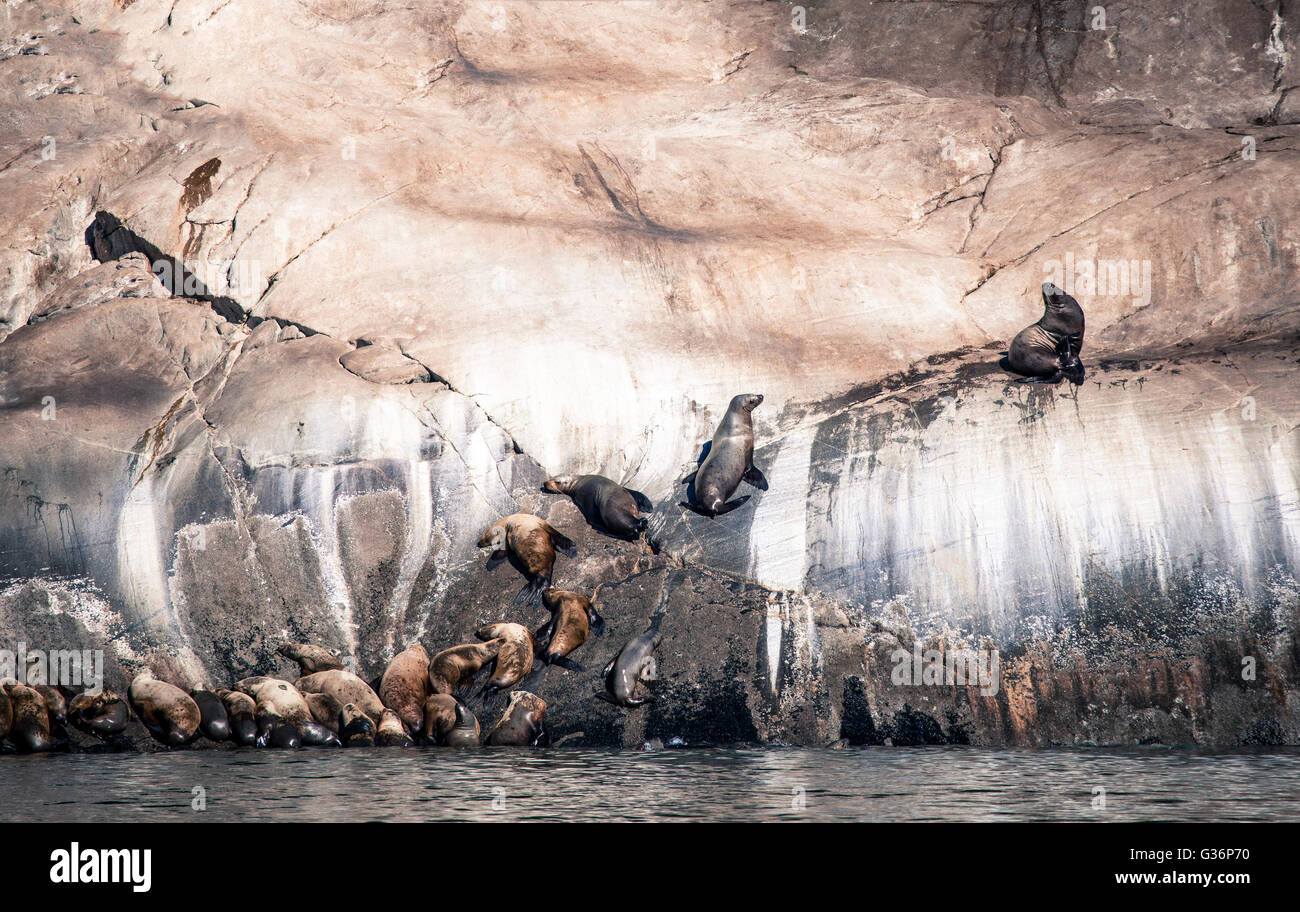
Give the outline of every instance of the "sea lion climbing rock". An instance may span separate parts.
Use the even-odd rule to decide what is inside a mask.
[[[483,643],[463,644],[438,652],[429,662],[427,672],[430,694],[453,694],[468,687],[471,679],[481,668],[496,657],[497,651],[502,644],[502,640],[492,640]]]
[[[485,743],[494,746],[534,746],[545,741],[545,721],[547,705],[543,699],[527,691],[513,691],[510,696],[509,704],[501,717],[488,735]]]
[[[231,733],[230,740],[239,746],[251,746],[255,744],[258,736],[258,728],[256,718],[256,703],[251,696],[241,691],[223,690],[216,692],[226,710]]]
[[[635,539],[647,528],[648,520],[639,513],[652,513],[655,507],[642,493],[630,490],[603,476],[565,474],[549,478],[543,485],[543,490],[549,493],[567,494],[590,524],[622,537]]]
[[[143,671],[134,679],[128,689],[128,700],[133,711],[156,740],[170,747],[187,746],[199,736],[202,719],[200,708],[190,696],[178,687],[156,679],[150,671]]]
[[[630,640],[609,663],[602,672],[605,683],[605,691],[598,693],[598,697],[614,704],[631,708],[655,700],[648,690],[657,679],[657,669],[653,653],[661,638],[660,625],[663,613],[655,613],[646,632]]]
[[[443,746],[460,747],[476,747],[480,745],[481,736],[479,723],[475,715],[467,706],[448,694],[436,694],[429,697],[425,705],[425,714],[422,734],[425,741]]]
[[[41,753],[50,751],[55,746],[51,736],[49,712],[45,700],[39,691],[26,685],[14,683],[4,685],[12,713],[8,734],[9,741],[19,753]]]
[[[537,645],[531,632],[521,624],[503,622],[484,626],[475,632],[475,636],[482,641],[499,640],[491,676],[480,692],[480,696],[490,697],[498,691],[510,689],[532,671]]]
[[[1084,380],[1084,369],[1079,357],[1083,342],[1085,323],[1084,313],[1076,300],[1051,282],[1042,284],[1042,293],[1045,309],[1040,319],[1017,334],[1000,364],[1004,369],[1025,375],[1018,382],[1055,384],[1065,379],[1078,386]]]
[[[384,703],[372,687],[352,672],[341,669],[329,669],[309,674],[295,681],[294,686],[305,696],[310,693],[331,695],[341,704],[354,703],[377,724],[384,710]],[[416,658],[415,663],[419,669],[419,680],[424,680],[427,664],[427,656],[423,659]],[[424,653],[421,645],[420,652]]]
[[[519,591],[514,603],[538,604],[542,591],[550,585],[557,549],[572,557],[576,550],[574,542],[540,518],[529,514],[517,513],[497,520],[478,541],[479,548],[491,548],[491,561],[500,561],[512,555],[530,581]]]
[[[118,694],[105,690],[97,694],[82,693],[73,697],[68,706],[68,718],[70,723],[79,730],[97,737],[106,738],[123,732],[129,723],[130,713],[126,703]]]
[[[604,621],[596,611],[591,601],[579,593],[551,588],[543,592],[543,604],[552,614],[550,621],[537,631],[536,639],[542,646],[540,658],[548,665],[553,664],[575,671],[582,671],[584,666],[566,657],[585,642],[590,631],[599,637],[603,633]]]
[[[382,677],[378,695],[383,706],[393,710],[410,732],[418,732],[422,726],[424,702],[430,693],[428,678],[430,660],[424,646],[417,641],[392,659]],[[382,720],[382,708],[379,717],[375,719],[377,726]]]
[[[277,650],[278,654],[298,663],[300,668],[300,676],[308,676],[315,673],[344,668],[342,660],[333,653],[322,647],[310,644],[298,643],[281,645]]]
[[[204,736],[213,741],[220,742],[228,740],[230,736],[229,718],[224,705],[216,693],[200,688],[190,690],[190,695],[200,710],[201,718],[200,730]]]
[[[693,485],[693,495],[687,507],[704,515],[714,516],[729,512],[749,499],[748,495],[736,501],[728,501],[742,480],[761,490],[767,490],[768,485],[764,476],[753,464],[754,439],[752,412],[763,400],[762,394],[740,394],[733,398],[713,437],[707,454],[696,470],[684,478],[682,483]]]

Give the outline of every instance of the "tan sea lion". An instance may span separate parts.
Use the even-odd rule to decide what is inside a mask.
[[[539,643],[543,644],[540,657],[546,664],[555,664],[574,671],[582,671],[584,666],[566,657],[584,643],[590,631],[599,637],[604,631],[604,621],[596,611],[591,601],[579,593],[551,588],[543,592],[543,604],[552,614],[551,620],[537,631],[536,638]]]
[[[425,715],[422,734],[425,741],[445,746],[459,747],[480,746],[480,727],[476,717],[467,706],[448,694],[435,694],[428,698],[425,705]]]
[[[537,645],[532,633],[521,624],[505,622],[486,625],[475,632],[476,637],[482,641],[501,640],[493,664],[492,674],[478,695],[489,697],[501,690],[506,690],[515,685],[533,670],[534,661]]]
[[[59,687],[45,684],[28,685],[40,693],[46,705],[52,723],[62,724],[67,722],[68,707],[67,698]]]
[[[545,740],[545,718],[547,705],[543,699],[526,691],[513,691],[510,696],[510,701],[505,711],[489,734],[485,743],[495,746],[534,746]]]
[[[386,747],[405,747],[413,745],[413,741],[407,731],[404,723],[392,709],[385,708],[376,732],[375,742],[377,746]]]
[[[323,647],[302,643],[292,643],[280,646],[277,650],[278,654],[298,663],[300,667],[300,676],[306,676],[319,672],[344,668],[342,660],[336,655]]]
[[[313,720],[333,732],[338,734],[339,728],[339,720],[344,704],[333,695],[329,693],[322,693],[309,692],[301,694],[308,706]]]
[[[169,683],[157,679],[147,670],[138,674],[129,686],[127,695],[131,708],[155,740],[172,747],[188,745],[198,737],[202,718],[200,709],[193,699],[181,689]]]
[[[727,502],[743,480],[760,490],[767,490],[768,485],[764,476],[753,464],[754,438],[752,411],[763,402],[762,394],[740,394],[733,398],[713,437],[707,454],[696,470],[684,478],[682,483],[694,486],[685,506],[703,515],[714,516],[729,512],[749,500],[749,494],[733,502]]]
[[[376,724],[369,716],[354,704],[349,703],[344,706],[341,712],[339,722],[339,735],[345,746],[350,747],[365,747],[374,746],[376,734]]]
[[[428,679],[429,659],[423,645],[416,642],[392,659],[382,677],[378,696],[384,706],[393,710],[410,732],[418,732],[422,726],[424,701],[430,693]]]
[[[493,660],[502,644],[502,640],[491,640],[483,643],[463,644],[438,652],[428,663],[427,675],[431,694],[453,694],[468,687],[472,678],[484,665]]]
[[[497,561],[512,557],[529,581],[516,596],[515,603],[538,604],[541,592],[550,584],[557,549],[572,556],[576,548],[574,542],[540,518],[531,514],[517,513],[497,520],[478,541],[479,548],[491,548],[491,561]]]
[[[1039,320],[1018,333],[1000,364],[1004,369],[1025,375],[1016,382],[1056,384],[1065,379],[1076,385],[1082,384],[1085,372],[1079,357],[1083,342],[1085,319],[1082,309],[1075,299],[1057,286],[1049,282],[1043,284],[1041,289],[1045,310]]]
[[[236,688],[250,695],[257,701],[257,715],[269,714],[277,717],[292,725],[307,721],[314,721],[309,707],[302,695],[289,681],[265,676],[256,676],[236,681]]]
[[[11,707],[12,718],[8,733],[9,742],[21,753],[41,753],[50,751],[55,745],[51,734],[49,712],[45,701],[39,690],[22,684],[11,683],[4,685]]]
[[[350,671],[339,669],[332,669],[308,674],[293,683],[304,696],[309,693],[330,694],[341,704],[354,703],[377,724],[383,712],[384,705],[378,694],[361,678]],[[427,660],[417,662],[420,670],[419,679],[423,681],[427,667]]]
[[[630,490],[603,476],[565,474],[549,478],[543,485],[543,490],[549,493],[568,494],[590,524],[622,537],[634,539],[648,526],[648,520],[639,515],[641,511],[652,513],[655,507],[642,493]]]
[[[104,690],[97,694],[85,693],[78,694],[68,703],[68,718],[70,723],[79,730],[100,737],[108,737],[120,733],[126,729],[130,719],[129,709],[125,701],[113,691]]]

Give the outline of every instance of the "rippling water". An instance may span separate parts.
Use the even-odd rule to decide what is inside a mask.
[[[571,749],[458,751],[410,749],[267,751],[196,751],[156,754],[0,756],[0,819],[34,821],[366,821],[509,820],[660,821],[685,820],[892,821],[1219,821],[1300,820],[1300,749],[1229,753],[1171,749],[1007,751],[966,748],[866,748],[837,751],[783,747],[664,750],[652,752]],[[196,785],[206,790],[206,811],[191,809]],[[1093,808],[1097,787],[1104,789],[1105,808]]]

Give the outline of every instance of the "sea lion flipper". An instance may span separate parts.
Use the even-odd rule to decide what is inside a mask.
[[[534,634],[534,640],[541,646],[545,646],[549,644],[549,640],[553,633],[555,622],[553,618],[541,626]]]
[[[1058,384],[1065,375],[1059,370],[1050,376],[1033,376],[1017,378],[1015,382],[1021,383],[1044,384]]]
[[[585,671],[585,668],[579,663],[566,657],[557,656],[550,659],[550,663],[561,667],[571,671],[580,672]]]
[[[679,483],[688,485],[695,482],[698,471],[698,469],[693,471],[682,479]]]
[[[603,618],[593,610],[588,613],[589,630],[596,636],[602,636],[605,628],[605,623]]]
[[[751,464],[742,477],[745,482],[758,489],[764,491],[768,490],[768,483],[762,472],[756,467]]]
[[[557,549],[572,557],[576,552],[576,543],[548,523],[543,523],[544,528],[551,540],[553,546]]]
[[[735,500],[726,502],[719,507],[713,515],[722,515],[730,512],[738,508],[750,499],[750,495],[745,495]],[[706,513],[702,515],[710,515]]]

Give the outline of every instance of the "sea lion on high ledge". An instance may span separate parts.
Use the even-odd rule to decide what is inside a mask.
[[[9,742],[21,753],[41,753],[50,751],[55,745],[51,734],[49,713],[45,700],[39,691],[26,685],[15,683],[4,684],[11,707],[12,719],[8,733]]]
[[[298,643],[281,645],[277,650],[278,654],[298,663],[300,668],[300,676],[304,677],[320,672],[345,668],[342,661],[338,656],[323,647],[310,644]]]
[[[125,730],[130,720],[130,713],[125,701],[118,695],[110,691],[105,690],[97,694],[82,693],[73,697],[68,706],[68,717],[71,724],[81,731],[103,738],[118,734]]]
[[[484,626],[475,632],[475,636],[482,641],[500,640],[493,662],[492,674],[478,695],[489,698],[497,692],[511,688],[533,670],[537,644],[531,632],[521,624],[503,622]]]
[[[1084,380],[1084,368],[1078,357],[1082,347],[1085,325],[1084,313],[1074,298],[1052,283],[1042,284],[1042,295],[1045,307],[1043,315],[1038,321],[1019,332],[1013,340],[1005,357],[999,363],[1003,369],[1026,375],[1016,382],[1056,384],[1065,379],[1078,386]]]
[[[485,743],[494,746],[534,746],[546,739],[545,720],[547,705],[545,700],[527,691],[513,691],[510,696],[510,701],[504,713],[488,735]]]
[[[425,717],[422,732],[424,740],[428,743],[454,747],[480,746],[480,727],[476,717],[467,706],[449,694],[436,694],[429,697],[425,705]]]
[[[201,716],[200,730],[205,737],[216,742],[223,742],[230,737],[229,718],[223,703],[215,693],[202,688],[195,688],[190,691],[191,697],[199,707]]]
[[[354,703],[377,724],[381,717],[385,705],[372,687],[352,672],[341,669],[332,669],[313,673],[300,678],[293,683],[305,697],[308,693],[329,694],[341,704]],[[427,668],[427,658],[415,660],[419,670],[419,679],[423,681]]]
[[[716,516],[733,510],[750,498],[748,494],[735,502],[727,502],[743,480],[760,490],[768,490],[766,478],[753,464],[754,436],[751,412],[764,401],[762,394],[741,394],[733,397],[713,437],[708,453],[698,468],[683,479],[682,484],[693,484],[693,497],[685,506],[703,515]]]
[[[378,694],[383,706],[393,710],[410,732],[418,732],[422,726],[424,702],[429,695],[429,677],[430,660],[424,646],[417,641],[391,660],[382,677]],[[382,718],[382,710],[380,719],[374,719],[377,726]]]
[[[653,504],[640,492],[632,491],[603,476],[563,474],[548,479],[543,485],[543,490],[549,493],[568,494],[590,524],[616,535],[634,540],[648,526],[648,520],[639,515],[640,510],[650,514],[654,509]]]
[[[515,603],[537,604],[544,589],[549,587],[557,549],[572,557],[576,549],[575,543],[540,518],[531,514],[517,513],[498,520],[483,534],[478,543],[479,548],[491,548],[491,561],[499,561],[512,554],[529,580],[516,596]]]
[[[661,639],[660,624],[662,613],[658,612],[652,616],[647,631],[629,641],[602,671],[606,689],[596,695],[610,703],[626,707],[636,707],[655,699],[647,690],[657,679],[657,670],[653,652]]]
[[[482,643],[462,644],[439,652],[429,661],[427,672],[430,694],[454,694],[459,690],[466,689],[474,675],[485,665],[494,659],[503,641],[498,639]]]
[[[223,690],[215,692],[226,710],[231,731],[230,740],[239,746],[252,746],[257,742],[258,728],[256,720],[256,703],[251,696],[241,691]]]
[[[193,699],[181,689],[169,683],[157,679],[147,670],[138,674],[129,686],[127,695],[131,708],[156,740],[171,747],[187,746],[199,736],[202,718],[201,711]]]
[[[604,621],[596,611],[591,601],[579,593],[551,588],[543,592],[543,604],[552,614],[551,620],[536,632],[536,640],[544,645],[541,656],[546,665],[555,664],[574,671],[582,671],[584,666],[566,657],[584,643],[590,631],[599,637],[604,631]]]

